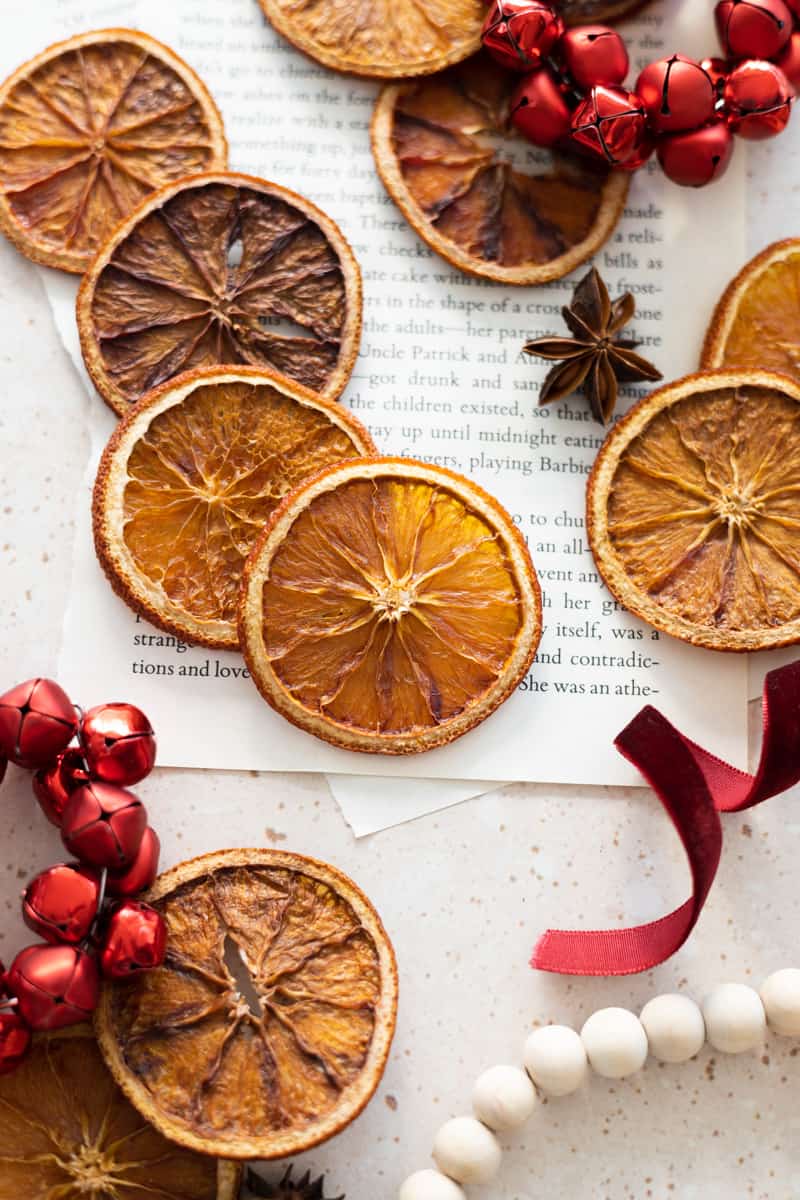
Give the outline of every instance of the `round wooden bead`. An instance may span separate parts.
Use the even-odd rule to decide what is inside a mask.
[[[705,1040],[705,1025],[702,1013],[698,1005],[688,997],[678,994],[666,994],[654,998],[646,1004],[640,1015],[640,1020],[645,1030],[651,1053],[658,1059],[667,1063],[679,1063],[687,1061],[700,1052]]]
[[[433,1158],[441,1172],[461,1184],[483,1184],[493,1179],[500,1168],[502,1154],[500,1146],[493,1133],[477,1119],[470,1117],[458,1117],[446,1122],[439,1130],[434,1141]]]
[[[415,1173],[404,1181],[400,1188],[398,1195],[398,1200],[466,1200],[466,1195],[459,1185],[438,1171],[431,1169],[426,1169]]]
[[[536,1103],[536,1091],[527,1074],[515,1066],[497,1065],[484,1072],[476,1082],[472,1098],[474,1111],[478,1119],[494,1131],[504,1131],[518,1129],[532,1116]]]
[[[760,990],[760,997],[764,1007],[767,1020],[771,1030],[780,1035],[794,1037],[800,1036],[800,968],[787,968],[775,972],[766,979]]]
[[[609,1007],[596,1012],[589,1017],[582,1028],[581,1037],[591,1066],[600,1075],[607,1078],[619,1079],[637,1072],[643,1065],[647,1057],[648,1045],[646,1033],[639,1019],[629,1010],[617,1007]]]
[[[708,1041],[717,1051],[733,1054],[740,1053],[759,1047],[766,1034],[766,1016],[760,996],[753,988],[742,984],[728,983],[716,987],[704,1001],[703,1008]]]
[[[524,1064],[531,1078],[538,1088],[552,1096],[565,1096],[578,1090],[584,1084],[588,1071],[587,1055],[583,1044],[575,1029],[561,1025],[549,1025],[533,1031],[526,1040],[523,1053]]]

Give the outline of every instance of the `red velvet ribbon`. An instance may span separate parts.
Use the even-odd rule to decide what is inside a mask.
[[[666,960],[684,944],[700,915],[715,877],[721,855],[723,836],[719,812],[740,812],[782,792],[800,780],[800,660],[766,675],[763,696],[763,739],[759,767],[754,777],[720,760],[679,732],[663,715],[651,706],[645,707],[618,736],[614,746],[635,765],[655,791],[678,831],[689,861],[693,883],[692,896],[676,910],[654,922],[622,930],[596,931],[547,931],[536,944],[531,964],[534,968],[563,974],[605,976],[630,974],[645,971]]]

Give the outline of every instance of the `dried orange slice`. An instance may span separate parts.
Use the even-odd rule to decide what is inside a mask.
[[[133,1103],[161,1133],[186,1147],[231,1158],[277,1158],[297,1154],[336,1134],[358,1116],[373,1095],[385,1067],[395,1028],[398,986],[394,952],[376,911],[358,888],[335,868],[299,855],[268,850],[227,850],[185,862],[159,877],[147,898],[163,914],[170,932],[165,966],[122,985],[105,987],[95,1018],[99,1041],[112,1073]]]
[[[484,720],[510,695],[530,667],[541,635],[541,595],[524,539],[500,505],[471,481],[446,470],[401,458],[366,458],[329,469],[285,497],[245,567],[240,614],[240,641],[251,673],[264,698],[283,716],[310,733],[347,749],[390,754],[418,753],[453,740]]]
[[[347,410],[278,375],[250,368],[207,368],[190,372],[148,395],[121,420],[101,458],[94,491],[93,516],[96,553],[115,590],[136,611],[178,638],[218,648],[233,648],[239,643],[236,622],[241,574],[250,549],[282,497],[306,477],[343,460],[376,451],[365,427]]]
[[[486,13],[485,0],[326,0],[322,3],[293,0],[259,0],[262,10],[277,31],[300,50],[324,65],[338,71],[376,78],[416,76],[435,72],[472,54],[479,48],[481,29]]]
[[[225,168],[228,153],[222,119],[210,94],[195,72],[167,47],[146,34],[126,29],[108,29],[83,34],[53,45],[19,68],[0,87],[0,228],[21,251],[36,262],[81,274],[100,243],[151,191],[189,173]]]
[[[694,644],[719,650],[748,651],[792,644],[800,640],[800,384],[770,372],[730,370],[695,375],[666,386],[640,401],[613,429],[599,453],[588,486],[588,535],[597,565],[611,592],[625,607],[660,630]]]
[[[0,1079],[0,1200],[119,1200],[123,1197],[147,1196],[149,1200],[237,1200],[241,1171],[236,1164],[220,1162],[172,1144],[146,1122],[121,1092],[106,1066],[89,1029],[80,1027],[37,1039],[27,1060],[13,1073]]]
[[[560,278],[591,256],[610,236],[622,213],[630,183],[627,173],[607,170],[591,161],[541,152],[546,166],[538,174],[516,169],[496,147],[498,134],[509,138],[509,99],[516,77],[482,54],[433,78],[388,85],[379,96],[372,122],[372,145],[377,168],[387,190],[415,231],[433,250],[462,271],[507,284],[532,285]]]
[[[783,372],[800,379],[800,239],[790,239],[772,244],[746,265],[727,288],[714,312],[704,344],[701,365],[707,368],[723,367],[757,369]]]
[[[559,0],[556,6],[567,24],[571,26],[596,23],[613,23],[632,15],[645,7],[649,0]]]
[[[242,174],[214,173],[183,179],[151,196],[104,242],[83,281],[78,298],[77,316],[83,354],[89,374],[105,401],[120,415],[147,391],[192,367],[238,363],[275,370],[332,399],[345,387],[358,352],[361,327],[361,278],[353,253],[335,223],[308,201],[278,185]]]

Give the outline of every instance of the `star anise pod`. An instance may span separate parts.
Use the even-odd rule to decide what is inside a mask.
[[[268,1198],[272,1200],[325,1200],[323,1193],[324,1181],[322,1177],[312,1181],[311,1173],[307,1172],[302,1178],[295,1180],[293,1176],[293,1168],[290,1164],[284,1175],[279,1183],[271,1184],[251,1170],[247,1171],[246,1188],[253,1196]],[[343,1195],[337,1200],[346,1200]]]
[[[576,287],[571,304],[562,309],[563,317],[574,337],[545,337],[527,343],[522,349],[526,353],[557,362],[545,378],[539,398],[541,404],[559,400],[581,389],[588,398],[591,410],[596,420],[605,425],[611,420],[618,398],[618,383],[624,382],[661,380],[662,375],[651,363],[635,352],[637,341],[616,336],[634,317],[635,301],[631,293],[625,293],[612,302],[605,283],[596,269],[592,268]]]

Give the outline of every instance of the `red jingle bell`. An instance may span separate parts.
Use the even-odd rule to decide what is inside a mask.
[[[543,147],[551,147],[569,134],[572,115],[563,90],[549,68],[543,67],[522,78],[511,98],[511,122],[525,138],[534,144]]]
[[[728,75],[735,65],[722,58],[716,57],[708,57],[701,60],[700,65],[704,72],[708,75],[711,80],[715,90],[715,95],[717,99],[721,96],[725,81]]]
[[[32,784],[34,793],[47,819],[56,826],[60,826],[64,809],[72,793],[89,780],[82,753],[76,748],[69,748],[56,758],[55,762],[46,767],[39,769],[33,776]]]
[[[629,159],[619,165],[619,169],[629,172],[633,172],[637,171],[646,164],[651,157],[656,147],[657,139],[651,130],[647,130],[638,151]]]
[[[642,70],[634,89],[645,107],[651,128],[657,133],[685,131],[701,127],[712,117],[716,100],[714,84],[700,63],[679,54],[675,54],[670,57],[651,63]]]
[[[540,0],[492,0],[482,30],[483,47],[506,69],[521,71],[529,71],[541,64],[549,54],[564,31],[563,21],[551,5]]]
[[[800,32],[794,32],[780,56],[776,59],[775,65],[784,73],[796,94],[800,88]]]
[[[575,144],[613,166],[623,165],[639,155],[647,140],[647,128],[646,115],[641,100],[636,94],[621,88],[609,88],[597,85],[573,113],[572,122],[572,138]]]
[[[0,784],[2,784],[6,772],[7,766],[7,759],[0,753]]]
[[[132,864],[127,871],[119,874],[109,873],[107,877],[106,889],[109,895],[120,897],[135,896],[149,888],[157,877],[160,852],[160,842],[156,833],[150,825],[145,830],[139,850]]]
[[[31,929],[52,944],[66,943],[77,944],[87,938],[97,917],[100,899],[100,879],[95,873],[71,864],[58,864],[40,873],[28,886],[23,894],[23,919]]]
[[[22,1062],[30,1049],[31,1041],[31,1031],[20,1015],[13,1010],[0,1011],[0,1076],[13,1072]]]
[[[665,174],[674,182],[683,186],[701,187],[720,177],[728,167],[733,151],[733,137],[726,123],[721,121],[715,121],[701,129],[663,137],[658,141],[658,159]]]
[[[95,958],[85,951],[70,945],[35,945],[22,950],[17,956],[7,974],[7,982],[12,993],[18,1000],[18,1010],[23,1020],[35,1031],[53,1030],[87,1020],[96,1007],[99,993],[99,975]]]
[[[156,755],[156,740],[148,718],[135,706],[125,703],[111,703],[94,707],[85,714],[81,722],[79,735],[90,774],[94,778],[125,787],[131,786],[143,779],[153,768]]]
[[[22,767],[29,768],[42,767],[53,761],[67,746],[76,732],[78,723],[74,707],[64,691],[52,680],[37,678],[21,684],[0,696],[0,755]]]
[[[146,809],[134,794],[116,786],[98,781],[92,781],[75,791],[64,810],[61,830],[64,846],[81,862],[119,872],[127,870],[133,863],[138,853],[147,823]]]
[[[790,119],[793,90],[785,75],[777,66],[768,62],[750,61],[741,64],[732,71],[725,84],[723,95],[728,123],[733,133],[750,140],[762,140],[776,135],[783,131]]]
[[[156,910],[145,904],[130,900],[124,902],[113,912],[109,922],[103,946],[100,952],[100,964],[104,977],[112,979],[124,979],[143,971],[151,970],[163,964],[166,948],[166,926],[163,918]]]
[[[770,59],[779,54],[789,39],[793,26],[791,13],[784,0],[719,0],[715,9],[715,16],[720,42],[725,53],[735,59]]]
[[[616,86],[624,83],[629,67],[629,58],[625,42],[615,30],[603,25],[585,25],[567,30],[559,43],[558,50],[572,79],[579,88],[586,90],[597,85]]]

